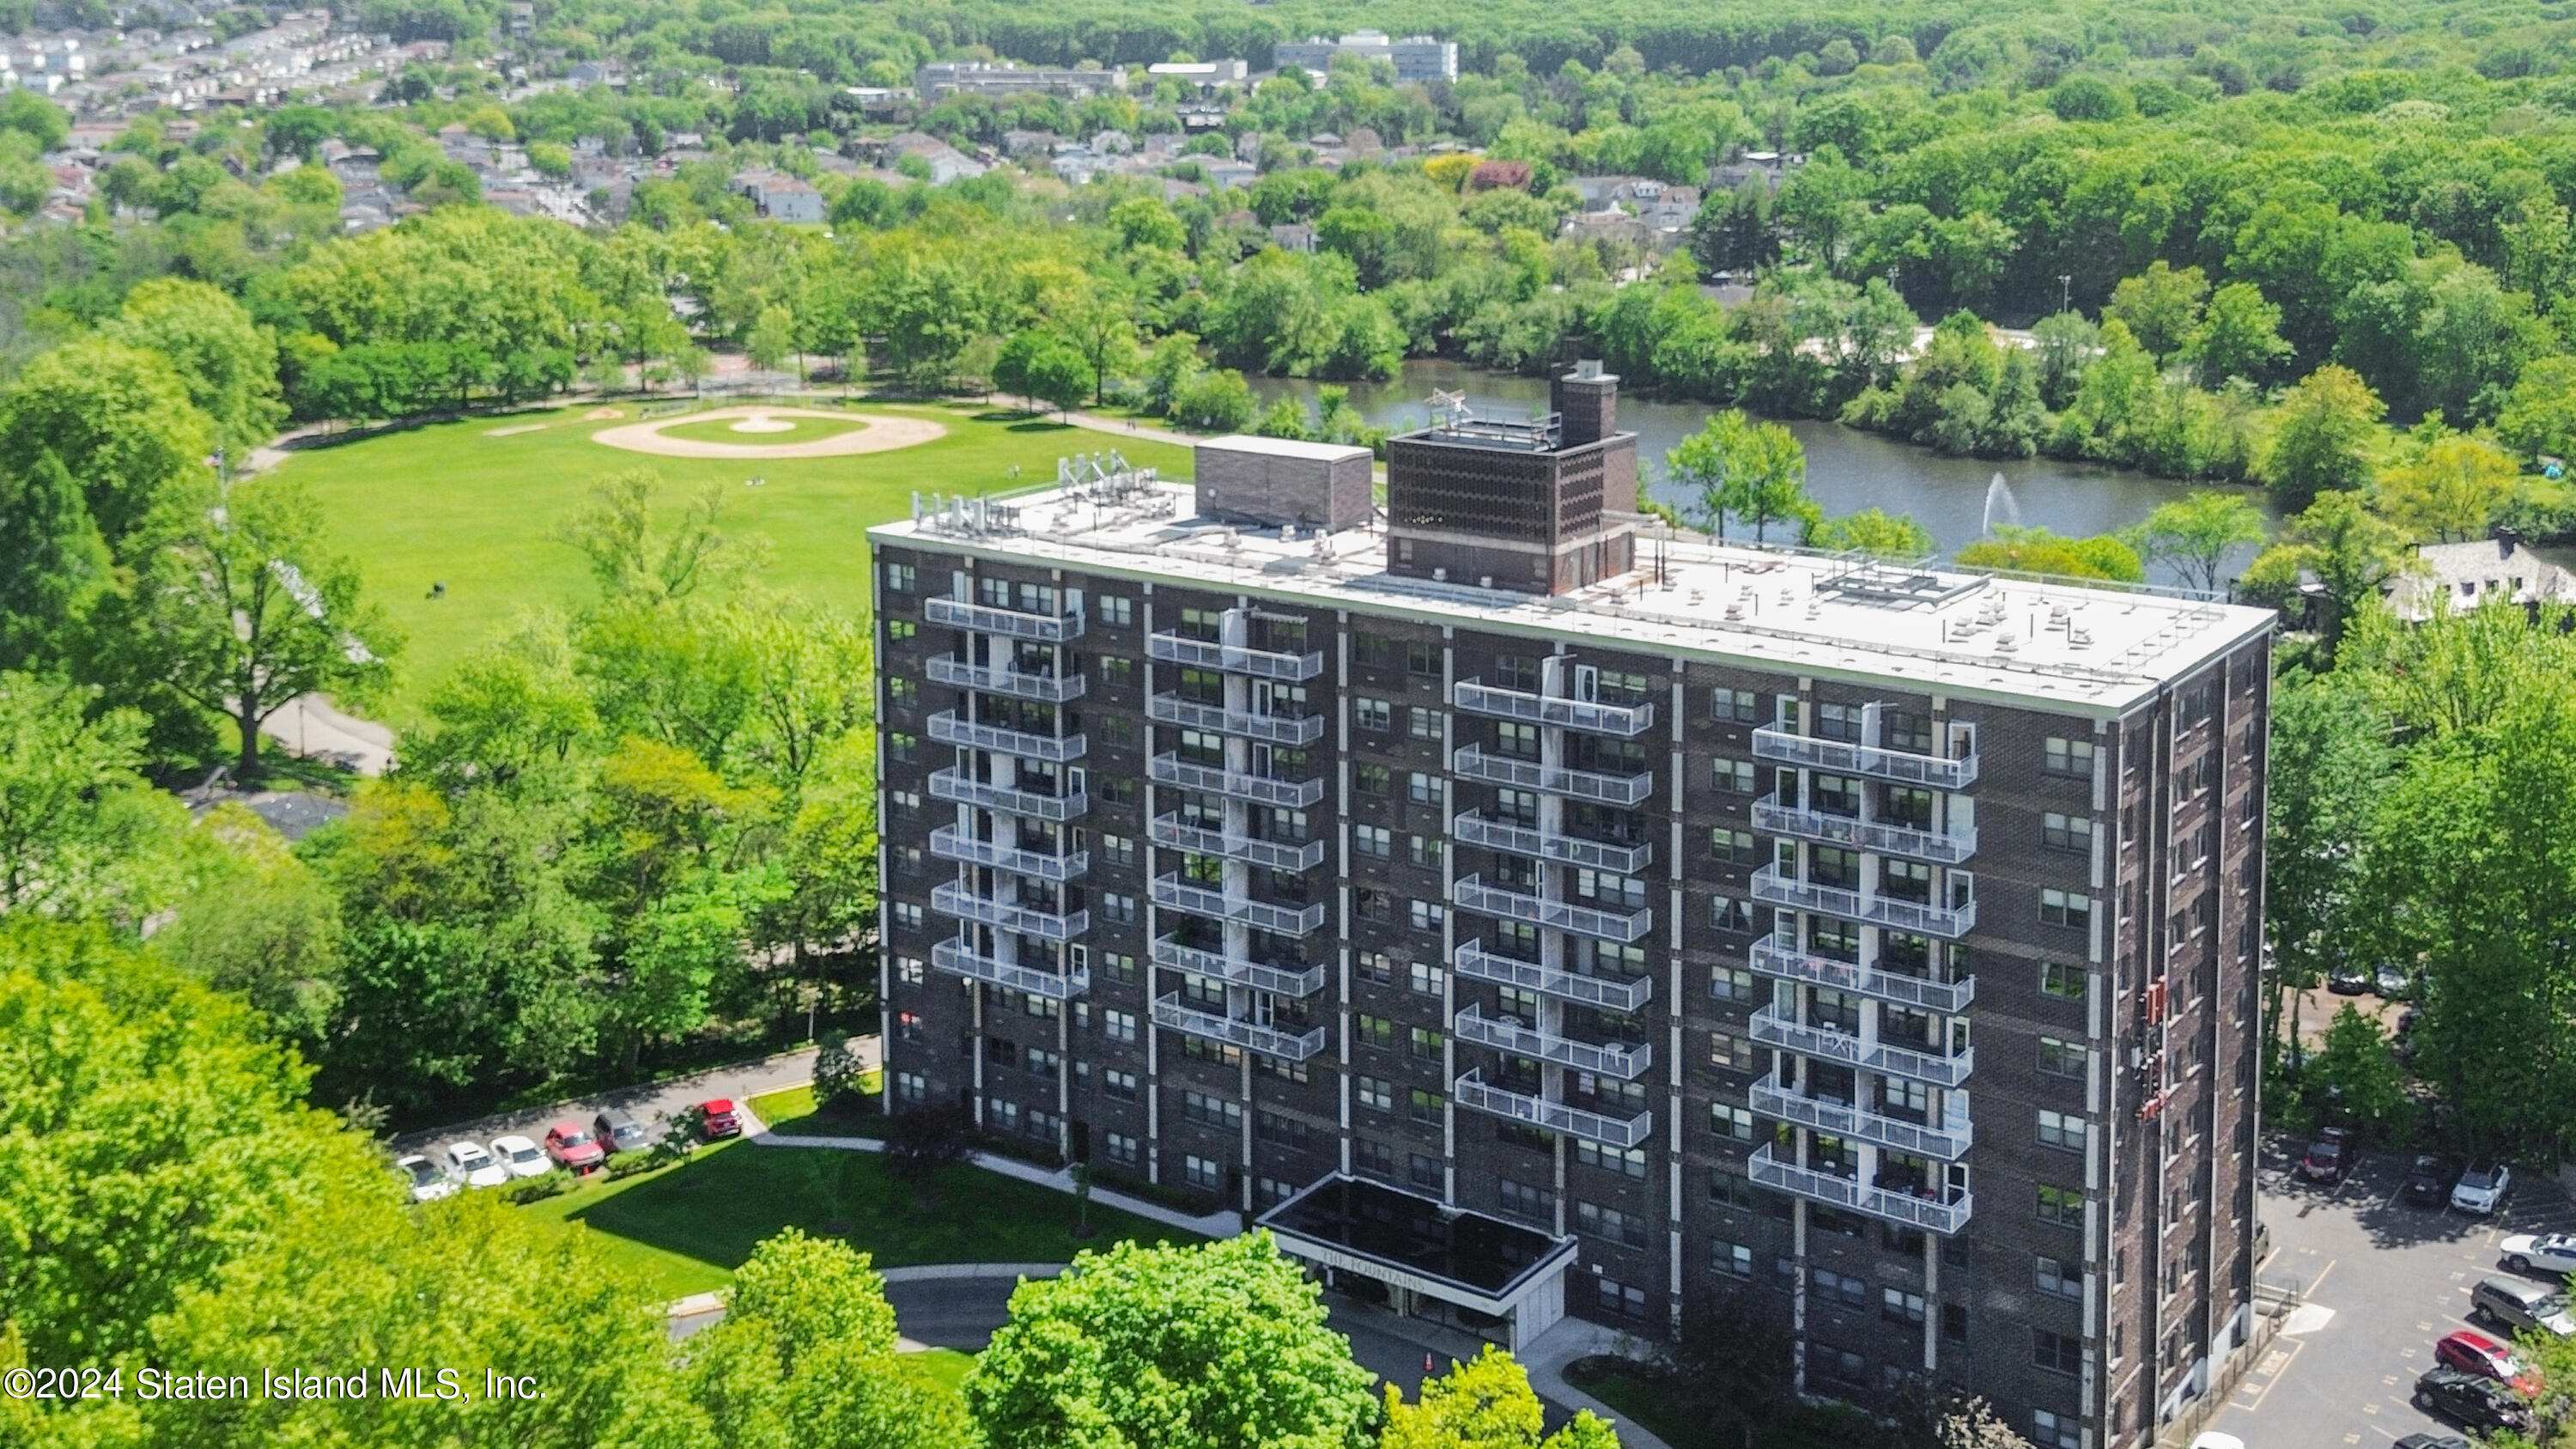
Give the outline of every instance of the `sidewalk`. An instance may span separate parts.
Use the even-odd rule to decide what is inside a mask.
[[[1622,1449],[1670,1449],[1666,1442],[1623,1416],[1620,1412],[1569,1383],[1564,1376],[1565,1367],[1576,1360],[1597,1355],[1633,1356],[1634,1337],[1603,1325],[1569,1317],[1561,1320],[1528,1346],[1519,1358],[1540,1397],[1576,1409],[1585,1409],[1616,1425]]]
[[[1139,1197],[1094,1185],[1091,1200],[1161,1224],[1216,1239],[1236,1236],[1243,1231],[1241,1214],[1228,1210],[1195,1216]],[[1052,1170],[994,1153],[974,1152],[967,1159],[976,1167],[1071,1195],[1075,1189],[1070,1168]],[[784,1135],[762,1129],[751,1134],[751,1140],[759,1146],[873,1152],[885,1150],[880,1140],[859,1137]]]

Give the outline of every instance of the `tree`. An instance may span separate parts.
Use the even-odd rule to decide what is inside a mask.
[[[105,338],[88,338],[40,354],[0,395],[0,469],[20,479],[30,476],[50,452],[78,483],[99,534],[122,561],[128,556],[127,537],[141,527],[165,489],[176,481],[201,479],[216,436],[213,423],[191,400],[185,382],[161,354]]]
[[[288,702],[306,694],[329,693],[361,708],[387,684],[402,640],[381,613],[363,600],[355,563],[328,550],[320,505],[292,479],[272,478],[236,486],[221,507],[165,506],[153,525],[150,562],[136,582],[131,623],[148,672],[198,708],[230,718],[241,732],[236,764],[244,781],[257,778],[261,724]]]
[[[1114,1443],[1141,1449],[1363,1449],[1374,1426],[1369,1374],[1352,1360],[1346,1341],[1328,1328],[1318,1286],[1279,1252],[1265,1231],[1191,1248],[1118,1246],[1106,1253],[1085,1252],[1060,1279],[1024,1281],[1011,1297],[1010,1318],[964,1382],[964,1398],[990,1449],[1025,1449],[1071,1442]]]
[[[802,358],[798,351],[795,319],[785,306],[773,304],[762,309],[755,324],[745,338],[745,353],[754,366],[765,371],[774,371],[784,366],[791,356],[796,357],[801,365]]]
[[[937,1106],[897,1114],[888,1135],[884,1154],[888,1170],[919,1188],[945,1168],[964,1162],[971,1156],[975,1135],[973,1123],[956,1108]]]
[[[2371,449],[2385,406],[2358,374],[2340,365],[2328,363],[2289,389],[2282,399],[2271,443],[2260,459],[2258,471],[2283,507],[2304,509],[2325,492],[2358,489],[2371,479]]]
[[[2383,473],[2377,486],[2380,512],[2416,540],[2451,542],[2484,536],[2521,487],[2521,474],[2511,458],[2482,437],[2448,432],[2424,445],[2415,456]]]
[[[2565,460],[2576,457],[2576,356],[2556,355],[2535,360],[2526,366],[2507,397],[2496,423],[2498,437],[2527,459],[2545,455]]]
[[[2173,565],[2188,586],[2213,594],[2221,588],[2220,573],[2227,555],[2242,546],[2264,542],[2266,531],[2262,514],[2248,499],[2236,494],[2202,491],[2158,506],[2138,528],[2133,545],[2147,560]]]
[[[21,473],[0,472],[0,667],[60,664],[76,646],[71,631],[110,582],[112,562],[76,480],[49,449]]]
[[[2312,578],[2318,593],[2324,657],[2330,659],[2344,632],[2361,611],[2375,604],[2382,588],[2406,569],[2409,559],[2404,534],[2370,511],[2356,493],[2327,492],[2291,521],[2287,538],[2260,554],[2245,571],[2243,584],[2254,596],[2282,600],[2301,587],[2303,577]]]
[[[1094,376],[1082,355],[1048,330],[1028,330],[1015,334],[1002,348],[994,367],[994,383],[1003,391],[1062,410],[1078,405],[1093,389]]]
[[[96,691],[22,673],[0,673],[0,916],[101,917],[138,930],[147,914],[164,905],[175,882],[171,859],[185,823],[185,808],[149,787],[141,775],[145,721],[132,709],[100,708]]]
[[[2321,983],[2369,934],[2364,922],[2365,849],[2379,801],[2394,764],[2383,714],[2350,673],[2285,676],[2274,692],[2271,729],[2266,861],[2266,927],[2277,968],[2274,1017],[2296,1041],[2297,1020],[2279,1007]]]
[[[2208,295],[2208,285],[2200,267],[2186,267],[2177,271],[2158,258],[2144,272],[2121,280],[2114,289],[2113,299],[2105,309],[2105,318],[2123,321],[2136,341],[2159,361],[2178,351],[2200,323],[2202,303]]]
[[[2494,419],[2528,360],[2547,351],[2551,328],[2533,315],[2530,296],[2504,290],[2492,274],[2480,266],[2462,266],[2433,282],[2414,339],[2422,370],[2422,400],[2427,408],[2472,423]]]
[[[1874,507],[1846,515],[1817,518],[1807,526],[1801,543],[1806,547],[1837,552],[1858,552],[1889,560],[1918,560],[1937,552],[1937,542],[1928,529],[1908,514],[1890,515]]]
[[[2042,526],[1997,525],[1992,537],[1976,541],[1959,550],[1954,560],[1964,568],[1994,569],[2071,578],[2089,578],[2142,583],[2145,570],[2134,549],[2112,534],[2079,539],[2064,537]]]
[[[2216,289],[2200,321],[2183,343],[2181,354],[2193,364],[2203,385],[2213,387],[2228,380],[2240,377],[2259,384],[2269,381],[2277,367],[2291,355],[2291,345],[2278,334],[2281,314],[2252,284],[2235,282]]]
[[[2300,1080],[2301,1094],[2312,1108],[2325,1109],[2328,1103],[2351,1123],[2368,1131],[2401,1128],[2407,1101],[2404,1067],[2397,1061],[2379,1021],[2363,1015],[2348,1002],[2337,1012],[2316,1052],[2305,1061]]]
[[[1183,426],[1206,432],[1237,432],[1249,424],[1254,416],[1254,403],[1247,383],[1239,372],[1229,369],[1202,370],[1186,378],[1174,391],[1170,416]]]
[[[1776,423],[1755,423],[1739,410],[1715,413],[1704,426],[1666,455],[1669,476],[1696,494],[1693,522],[1722,540],[1727,516],[1754,524],[1759,542],[1766,539],[1769,524],[1798,518],[1807,507],[1804,449],[1788,429]]]
[[[1472,1362],[1453,1362],[1447,1374],[1423,1380],[1417,1401],[1407,1405],[1397,1385],[1385,1385],[1385,1425],[1377,1441],[1379,1449],[1616,1449],[1618,1440],[1610,1425],[1585,1410],[1555,1434],[1542,1437],[1544,1415],[1524,1369],[1506,1351],[1488,1343]]]
[[[2066,408],[2080,389],[2084,374],[2100,346],[2100,329],[2077,312],[2067,311],[2042,318],[2031,327],[2038,369],[2038,383],[2043,404],[2052,409]]]
[[[340,923],[337,904],[317,876],[295,856],[278,833],[245,807],[233,802],[210,812],[196,824],[199,857],[210,860],[149,943],[151,949],[221,990],[241,997],[268,1019],[277,1035],[310,1050],[324,1041],[339,999]]]
[[[238,302],[206,282],[157,277],[129,292],[119,317],[102,330],[103,336],[161,353],[176,370],[195,406],[215,421],[218,440],[231,454],[234,467],[245,465],[252,450],[267,443],[287,417],[277,381],[277,349]]]
[[[677,526],[666,531],[653,522],[653,505],[661,484],[658,473],[635,468],[595,482],[584,506],[559,524],[556,537],[585,553],[604,597],[611,599],[633,598],[650,604],[686,598],[704,586],[723,583],[760,563],[760,551],[728,538],[720,529],[725,494],[720,483],[712,481],[685,507]]]

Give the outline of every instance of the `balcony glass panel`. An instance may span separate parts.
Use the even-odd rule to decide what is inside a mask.
[[[985,896],[950,882],[934,886],[931,896],[931,910],[942,914],[1049,941],[1064,941],[1088,931],[1088,911],[1059,914]]]
[[[1291,681],[1309,680],[1324,672],[1323,652],[1291,653],[1232,646],[1170,633],[1156,633],[1148,636],[1148,655],[1155,660],[1258,677]]]
[[[975,780],[954,769],[934,770],[929,779],[929,793],[933,798],[1051,822],[1059,822],[1083,816],[1088,812],[1088,793],[1053,794],[991,784]]]
[[[1062,703],[1084,696],[1088,679],[1080,673],[1062,676],[968,664],[949,654],[930,659],[925,666],[927,677],[936,683],[981,692],[1047,703]]]
[[[1976,834],[1974,828],[1938,833],[1884,821],[1866,821],[1849,816],[1785,805],[1775,797],[1765,797],[1753,806],[1753,823],[1756,830],[1845,846],[1875,853],[1950,864],[1965,862],[1976,850]]]
[[[1453,688],[1453,703],[1461,711],[1620,737],[1634,737],[1651,728],[1656,714],[1652,702],[1629,706],[1605,704],[1484,685],[1481,681],[1463,681]]]
[[[1754,754],[1760,759],[1947,790],[1963,790],[1978,777],[1978,757],[1973,754],[1955,759],[1797,734],[1766,725],[1754,731]]]
[[[1793,879],[1782,874],[1775,864],[1756,871],[1751,882],[1754,899],[1766,904],[1820,912],[1912,933],[1956,939],[1974,930],[1976,907],[1973,899],[1958,907],[1948,908],[1863,894],[1859,891]]]
[[[1063,882],[1080,876],[1088,870],[1087,851],[1056,854],[1016,848],[975,838],[953,826],[938,827],[931,833],[930,853],[935,857],[956,862],[979,865],[1049,882]]]
[[[952,598],[931,598],[924,602],[925,619],[934,624],[1009,638],[1059,644],[1082,637],[1086,618],[1078,610],[1051,616],[993,607]]]
[[[1269,805],[1303,809],[1320,801],[1326,786],[1322,779],[1285,780],[1193,763],[1170,753],[1150,757],[1147,772],[1154,782]]]
[[[1472,942],[1458,946],[1453,958],[1453,969],[1461,976],[1515,987],[1558,999],[1620,1013],[1634,1011],[1651,999],[1653,984],[1652,976],[1618,979],[1591,976],[1551,968],[1486,951],[1480,943]]]
[[[979,954],[958,941],[943,941],[932,944],[932,965],[935,970],[996,986],[1061,1001],[1085,993],[1090,983],[1088,970],[1080,969],[1060,973],[1053,970],[1027,967]]]
[[[1477,1005],[1469,1005],[1454,1018],[1455,1033],[1462,1040],[1503,1050],[1523,1057],[1630,1081],[1652,1066],[1652,1044],[1604,1044],[1587,1042],[1522,1026],[1511,1021],[1485,1016]]]
[[[1326,1028],[1320,1025],[1302,1032],[1290,1032],[1185,1006],[1178,993],[1157,999],[1151,1008],[1156,1025],[1187,1035],[1223,1042],[1266,1056],[1296,1062],[1306,1061],[1323,1050],[1328,1036]]]
[[[1301,938],[1320,930],[1328,912],[1324,903],[1294,906],[1252,899],[1185,882],[1175,874],[1155,878],[1151,884],[1151,897],[1158,905],[1210,919],[1238,922],[1282,936]]]
[[[1458,749],[1452,756],[1453,772],[1465,779],[1630,807],[1648,798],[1654,790],[1651,771],[1628,775],[1549,766],[1485,752],[1480,746],[1470,745]]]
[[[1861,1183],[1856,1180],[1801,1167],[1777,1157],[1769,1143],[1755,1150],[1748,1161],[1748,1175],[1754,1183],[1810,1200],[1856,1211],[1884,1220],[1948,1237],[1964,1228],[1973,1210],[1973,1196],[1964,1192],[1943,1196],[1906,1194]]]
[[[1453,900],[1461,909],[1624,944],[1641,939],[1652,929],[1652,911],[1619,912],[1587,907],[1526,892],[1488,886],[1477,876],[1468,876],[1453,883]]]
[[[1622,1148],[1634,1147],[1651,1135],[1654,1120],[1651,1111],[1624,1119],[1586,1110],[1535,1095],[1488,1084],[1473,1070],[1453,1082],[1453,1100],[1461,1107],[1572,1137]]]
[[[1155,964],[1294,998],[1308,997],[1323,989],[1328,971],[1322,964],[1292,968],[1231,957],[1221,952],[1186,945],[1170,938],[1157,938],[1148,953]]]
[[[964,720],[951,711],[941,711],[928,718],[928,732],[932,740],[959,747],[986,750],[1049,763],[1063,763],[1081,758],[1086,753],[1087,741],[1085,735],[1046,735]]]
[[[1271,743],[1304,746],[1321,739],[1327,723],[1322,715],[1282,715],[1228,709],[1219,705],[1195,701],[1166,693],[1149,697],[1147,714],[1155,722],[1204,730]]]

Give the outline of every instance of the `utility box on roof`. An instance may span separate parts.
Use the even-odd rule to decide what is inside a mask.
[[[1200,442],[1196,449],[1196,506],[1200,514],[1218,520],[1270,526],[1288,525],[1336,530],[1363,525],[1373,514],[1373,455],[1368,448],[1243,435],[1231,435]]]

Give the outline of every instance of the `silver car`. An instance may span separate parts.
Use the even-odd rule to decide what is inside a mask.
[[[2510,1190],[2512,1179],[2509,1167],[2499,1161],[2475,1164],[2466,1171],[2452,1190],[2449,1204],[2453,1209],[2482,1216],[2491,1214],[2499,1207]]]

